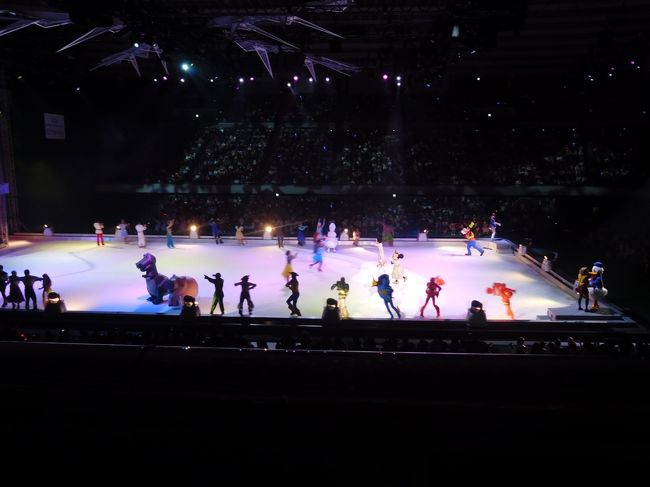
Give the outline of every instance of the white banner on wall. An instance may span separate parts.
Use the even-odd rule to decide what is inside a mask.
[[[64,115],[56,114],[44,113],[45,139],[54,139],[61,140],[65,139],[65,128]]]

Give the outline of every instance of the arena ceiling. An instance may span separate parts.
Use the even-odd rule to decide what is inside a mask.
[[[0,13],[0,62],[10,74],[49,77],[53,79],[82,79],[86,77],[138,77],[131,55],[143,77],[163,73],[163,62],[174,72],[183,61],[192,62],[206,72],[232,76],[247,72],[270,77],[264,63],[265,54],[274,75],[284,75],[310,59],[315,61],[319,75],[328,71],[337,76],[391,72],[460,75],[493,72],[504,74],[562,73],[568,69],[591,69],[600,63],[624,62],[626,58],[646,59],[650,27],[650,3],[646,0],[560,1],[538,0],[328,0],[304,1],[220,0],[107,0],[100,2],[85,0],[2,2]],[[97,35],[61,51],[57,51],[89,32]],[[150,47],[148,52],[132,52],[135,44]]]

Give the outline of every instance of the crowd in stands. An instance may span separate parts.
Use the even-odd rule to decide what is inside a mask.
[[[218,123],[204,128],[187,150],[184,161],[169,174],[161,175],[160,181],[197,184],[266,183],[311,185],[333,184],[376,185],[396,184],[419,185],[442,184],[505,185],[634,185],[640,176],[645,176],[640,148],[642,127],[633,123],[624,123],[590,126],[567,123],[517,122],[512,121],[435,123],[404,113],[404,108],[386,107],[386,100],[376,98],[350,106],[345,101],[328,98],[297,97],[289,104],[269,102],[247,103],[244,111],[223,115]]]

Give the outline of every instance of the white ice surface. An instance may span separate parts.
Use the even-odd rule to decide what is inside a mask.
[[[285,317],[290,315],[285,302],[290,293],[281,274],[285,263],[284,251],[298,252],[298,257],[293,262],[294,271],[299,274],[301,295],[298,304],[304,318],[319,318],[327,297],[338,297],[329,287],[343,275],[349,283],[348,309],[352,318],[388,318],[388,314],[371,281],[382,273],[391,274],[391,263],[378,270],[376,248],[372,246],[354,247],[347,242],[339,246],[336,252],[325,252],[322,272],[308,266],[312,259],[311,245],[302,248],[288,243],[283,251],[271,240],[250,241],[244,248],[231,241],[217,247],[212,240],[176,240],[176,249],[167,249],[164,240],[150,240],[146,249],[139,249],[133,235],[129,244],[110,241],[103,247],[97,247],[94,241],[88,239],[68,240],[13,240],[8,248],[0,250],[0,262],[8,273],[15,269],[20,276],[26,268],[34,275],[49,274],[53,282],[53,289],[63,297],[69,310],[82,311],[157,313],[178,313],[178,308],[169,308],[166,302],[157,306],[148,302],[145,282],[135,265],[145,251],[156,255],[159,273],[193,276],[199,284],[199,303],[203,315],[209,312],[213,287],[203,276],[221,272],[224,281],[226,315],[237,315],[239,288],[232,285],[247,273],[258,287],[250,292],[255,305],[254,316]],[[461,240],[457,243],[435,243],[397,242],[394,248],[385,247],[387,261],[395,248],[403,253],[406,282],[394,285],[394,301],[406,318],[421,320],[419,311],[425,299],[426,282],[433,276],[441,276],[446,282],[437,301],[444,319],[464,319],[472,298],[482,301],[489,319],[508,319],[500,298],[487,294],[486,289],[495,282],[503,282],[517,291],[511,300],[515,319],[533,320],[546,315],[548,307],[564,307],[576,301],[512,255],[497,254],[489,249],[482,255],[465,256],[465,246]],[[435,312],[430,303],[425,312],[425,319],[433,319]],[[41,308],[39,283],[35,286]]]

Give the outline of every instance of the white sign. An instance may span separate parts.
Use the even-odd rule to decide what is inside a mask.
[[[47,139],[65,140],[65,128],[64,115],[56,114],[44,113],[45,137]]]

